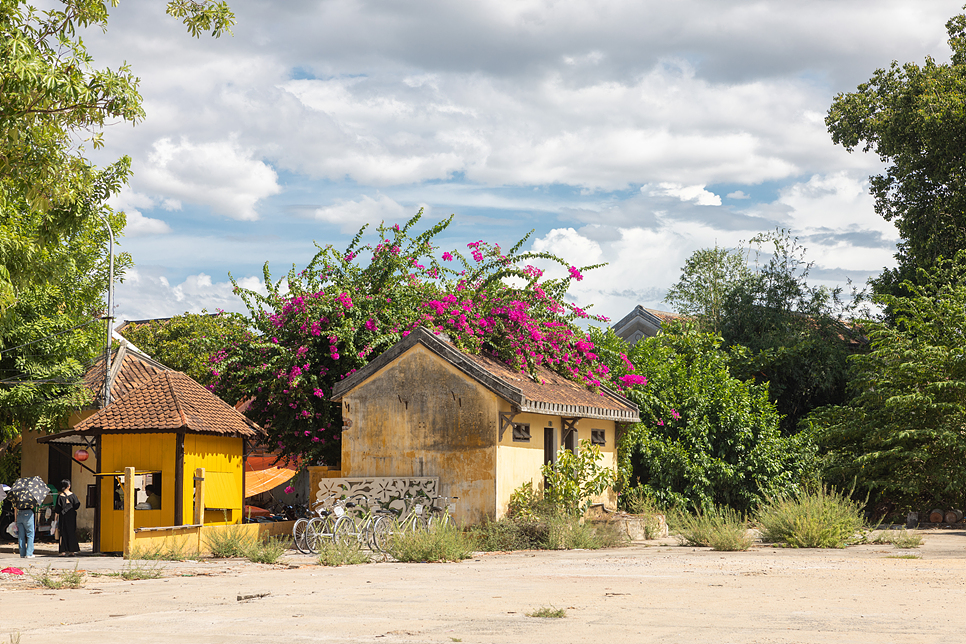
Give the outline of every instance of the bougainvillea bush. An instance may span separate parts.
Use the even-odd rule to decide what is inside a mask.
[[[418,234],[413,231],[421,212],[403,226],[379,226],[374,243],[363,243],[364,227],[344,251],[321,245],[313,260],[301,271],[293,268],[284,279],[274,280],[265,264],[266,295],[234,285],[249,309],[248,322],[256,333],[252,341],[232,345],[212,356],[213,390],[228,401],[249,400],[246,413],[268,430],[272,442],[285,456],[298,457],[308,464],[338,464],[340,455],[341,410],[328,400],[335,385],[421,325],[445,334],[461,350],[489,355],[515,367],[533,372],[541,365],[593,388],[611,384],[609,369],[594,353],[594,345],[578,324],[583,320],[603,320],[564,300],[569,284],[594,266],[577,268],[550,254],[521,251],[525,238],[508,250],[483,241],[470,241],[463,252],[455,250],[440,253],[433,240],[451,224],[452,217]],[[548,280],[532,263],[554,262],[566,268],[566,277]]]
[[[592,338],[603,361],[611,365],[614,380],[632,385],[624,393],[640,407],[641,422],[628,428],[620,443],[619,474],[625,493],[637,485],[644,488],[636,493],[652,498],[663,505],[708,510],[724,505],[745,513],[768,498],[794,493],[808,473],[813,451],[807,432],[789,438],[781,435],[776,407],[768,398],[767,384],[740,381],[729,375],[729,354],[721,350],[721,336],[697,332],[694,328],[678,323],[667,323],[657,337],[642,339],[631,348],[611,331],[592,330]]]

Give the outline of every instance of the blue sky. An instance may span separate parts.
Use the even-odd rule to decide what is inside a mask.
[[[819,0],[746,2],[713,0],[560,2],[549,0],[383,2],[360,0],[232,1],[238,20],[234,37],[191,39],[177,22],[163,15],[163,3],[125,1],[113,11],[108,31],[84,34],[98,66],[129,63],[140,79],[147,118],[137,126],[111,125],[96,159],[103,164],[128,153],[136,174],[113,205],[128,212],[129,224],[121,246],[134,255],[136,267],[116,292],[118,318],[135,319],[242,306],[230,293],[228,271],[247,286],[258,287],[263,263],[269,260],[277,276],[312,257],[314,241],[342,246],[363,223],[401,222],[423,207],[429,222],[456,213],[443,245],[457,248],[480,238],[508,245],[534,229],[532,248],[556,252],[575,265],[609,262],[572,289],[575,299],[616,320],[638,304],[656,308],[693,250],[714,245],[732,247],[767,229],[787,228],[804,242],[816,277],[831,285],[864,280],[892,263],[896,230],[874,214],[866,178],[882,168],[875,156],[848,153],[831,143],[823,121],[834,94],[851,90],[891,61],[947,60],[945,21],[961,10],[958,1]]]

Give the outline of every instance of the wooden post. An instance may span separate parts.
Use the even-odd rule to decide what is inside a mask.
[[[123,490],[124,497],[123,508],[123,523],[124,527],[123,538],[123,554],[125,559],[130,559],[134,542],[135,483],[134,479],[135,473],[135,468],[126,466],[125,470]]]
[[[205,482],[205,468],[197,468],[195,472],[194,483],[195,481],[195,489],[194,512],[193,523],[201,526],[204,522],[204,504]]]

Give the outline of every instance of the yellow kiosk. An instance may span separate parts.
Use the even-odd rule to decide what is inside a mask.
[[[247,441],[256,442],[264,433],[260,427],[185,374],[167,370],[150,378],[70,430],[39,438],[38,442],[83,446],[94,454],[97,486],[95,515],[94,552],[122,552],[124,544],[124,469],[134,467],[134,528],[186,526],[194,517],[195,472],[199,467],[205,470],[203,525],[241,523],[244,492],[244,457]]]

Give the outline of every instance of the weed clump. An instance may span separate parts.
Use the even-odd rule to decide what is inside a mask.
[[[113,574],[125,580],[130,581],[153,579],[161,578],[163,574],[163,568],[156,560],[154,564],[130,562],[120,571]]]
[[[469,558],[474,550],[474,541],[472,537],[456,527],[444,522],[435,523],[425,530],[407,531],[393,534],[389,541],[387,550],[389,555],[401,562],[454,562]]]
[[[338,540],[334,541],[327,539],[319,542],[318,563],[323,566],[335,566],[354,565],[370,563],[371,559],[369,554],[363,551],[361,545],[356,540],[348,543]]]
[[[38,574],[30,573],[31,578],[36,582],[45,588],[52,589],[76,589],[81,588],[84,582],[85,573],[77,569],[76,563],[73,571],[59,571],[59,577],[53,574],[50,565],[42,572]]]
[[[189,552],[187,548],[186,543],[182,540],[179,541],[166,539],[163,543],[155,545],[149,548],[137,547],[132,548],[130,555],[126,558],[130,560],[167,561],[181,561],[191,558],[196,558],[200,555],[194,551]]]
[[[530,617],[545,618],[562,618],[566,617],[566,609],[558,608],[551,606],[549,607],[541,607],[530,613],[526,613],[526,616]]]
[[[718,551],[745,551],[754,543],[754,539],[749,533],[746,519],[733,509],[726,507],[713,507],[709,510],[690,513],[677,510],[668,515],[670,526],[684,544],[694,546],[710,547]]]
[[[831,488],[822,487],[816,492],[799,494],[784,498],[772,499],[757,511],[756,519],[761,526],[763,541],[785,544],[790,547],[811,548],[841,548],[854,542],[864,525],[862,504]]]
[[[906,529],[900,530],[884,530],[877,533],[869,542],[879,544],[891,544],[900,549],[907,549],[916,548],[922,545],[923,541],[923,537],[915,531],[910,531]]]

